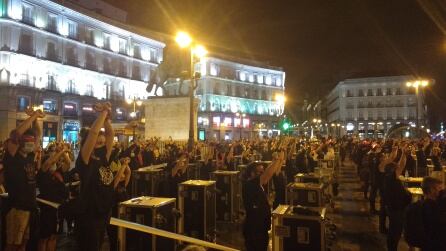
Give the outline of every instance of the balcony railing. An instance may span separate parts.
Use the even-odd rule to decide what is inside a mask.
[[[60,62],[62,58],[61,56],[54,52],[48,52],[45,57],[48,60],[56,62]]]
[[[18,52],[21,54],[23,54],[31,56],[35,56],[35,49],[33,47],[27,46],[20,46],[19,44]]]
[[[30,16],[23,15],[22,19],[22,23],[23,22],[30,25],[34,25],[34,18]]]
[[[48,24],[46,28],[49,32],[56,33],[58,32],[57,25],[55,24]]]

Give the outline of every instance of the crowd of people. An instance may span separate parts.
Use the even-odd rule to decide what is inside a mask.
[[[422,250],[443,250],[446,245],[446,195],[443,191],[443,182],[442,163],[446,157],[446,142],[442,140],[433,140],[429,137],[419,139],[367,140],[356,143],[349,149],[351,158],[356,165],[362,183],[364,198],[369,200],[371,214],[379,214],[379,231],[387,236],[387,247],[389,251],[397,250],[399,242],[403,232],[406,240],[409,245],[422,248]],[[420,209],[418,214],[414,213],[413,201],[415,196],[408,191],[404,185],[402,177],[424,177],[421,186],[424,198],[422,202],[418,203]],[[379,210],[376,209],[376,197],[380,195]],[[417,220],[417,224],[411,224]],[[422,240],[416,240],[422,236]]]
[[[388,250],[396,250],[403,230],[407,208],[413,208],[410,195],[400,181],[399,176],[425,176],[442,170],[441,162],[446,158],[446,142],[432,140],[428,138],[413,140],[360,140],[351,137],[307,139],[303,137],[281,137],[249,140],[245,139],[219,142],[210,140],[196,143],[190,152],[185,143],[158,139],[134,140],[127,145],[122,142],[116,142],[111,122],[111,106],[108,102],[94,105],[98,117],[91,126],[80,131],[80,143],[78,149],[74,150],[71,144],[60,142],[52,142],[43,150],[41,146],[42,130],[38,121],[46,116],[41,110],[27,110],[28,118],[19,125],[1,146],[0,191],[9,195],[1,204],[6,221],[6,250],[45,250],[56,250],[57,234],[66,229],[69,234],[75,234],[79,250],[100,250],[106,233],[109,240],[110,250],[117,250],[117,229],[109,224],[110,216],[117,216],[118,203],[134,197],[128,188],[132,181],[132,171],[151,165],[167,163],[168,179],[159,186],[160,195],[177,198],[177,185],[186,179],[186,174],[190,163],[200,164],[200,179],[210,179],[210,173],[216,170],[236,170],[238,165],[247,165],[243,178],[243,201],[245,212],[243,233],[247,250],[267,250],[271,225],[271,210],[281,204],[285,204],[285,185],[293,181],[296,173],[313,173],[320,159],[334,160],[339,152],[339,162],[343,163],[349,158],[355,163],[363,186],[364,197],[369,200],[371,213],[379,214],[380,232],[387,234]],[[422,185],[424,197],[421,216],[425,237],[422,241],[423,250],[441,250],[446,239],[446,194],[442,193],[441,180],[426,176]],[[271,204],[264,187],[271,181],[274,185],[275,195]],[[376,197],[380,195],[379,210],[376,209]],[[432,161],[433,169],[428,170],[428,158]]]

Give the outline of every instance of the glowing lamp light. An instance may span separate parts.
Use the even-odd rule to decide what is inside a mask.
[[[201,45],[198,45],[193,48],[193,53],[196,57],[201,58],[205,57],[206,56],[208,52],[205,47]]]
[[[132,104],[133,100],[131,99],[127,99],[126,101],[128,104]]]
[[[286,99],[286,98],[285,96],[281,94],[277,94],[275,97],[275,100],[279,102],[280,103],[285,103]]]
[[[89,112],[93,111],[93,108],[91,107],[83,107],[82,110],[87,111],[91,111]]]
[[[192,39],[188,33],[181,31],[177,33],[175,40],[180,47],[183,48],[187,47],[192,43]]]
[[[136,101],[136,104],[139,106],[141,106],[143,102],[141,100],[137,100],[139,101]]]
[[[350,131],[354,130],[355,126],[351,123],[349,123],[346,125],[346,129],[349,131]]]
[[[288,122],[286,122],[283,124],[283,128],[284,130],[288,130],[290,126]]]
[[[132,118],[136,117],[136,112],[131,112],[130,115]]]

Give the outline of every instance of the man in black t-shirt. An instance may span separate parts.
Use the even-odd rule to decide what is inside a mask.
[[[403,228],[403,221],[404,211],[407,205],[409,205],[411,201],[411,195],[404,187],[398,177],[401,175],[406,164],[407,155],[411,153],[404,142],[399,150],[395,145],[392,155],[392,157],[396,155],[396,153],[401,152],[401,155],[398,163],[392,162],[385,166],[385,176],[383,182],[383,199],[389,219],[389,229],[387,235],[387,245],[388,251],[397,251],[398,244],[402,234]]]
[[[35,123],[38,118],[44,118],[44,113],[39,110],[37,111],[27,110],[27,114],[31,117],[27,119],[14,130],[11,133],[7,143],[4,161],[6,188],[9,194],[9,202],[11,207],[6,216],[6,229],[7,241],[6,250],[24,250],[30,237],[30,224],[35,216],[37,208],[36,199],[36,171],[40,168],[41,154],[40,141],[42,134],[42,130],[38,123]],[[34,123],[34,129],[30,128]]]
[[[111,209],[113,204],[114,186],[114,182],[115,178],[110,167],[110,157],[113,149],[114,132],[110,121],[111,107],[110,103],[95,104],[95,109],[98,113],[98,116],[90,129],[83,129],[81,132],[81,148],[76,163],[76,167],[79,171],[81,184],[78,209],[76,221],[76,231],[78,239],[79,249],[83,251],[97,251],[101,249],[106,227],[109,222]],[[101,133],[101,127],[104,127],[105,132]]]
[[[281,151],[280,154],[274,156],[271,164],[264,170],[263,164],[256,162],[252,163],[248,166],[246,171],[247,179],[243,185],[243,201],[246,212],[246,217],[243,230],[245,241],[245,246],[248,251],[266,251],[269,241],[268,232],[271,226],[271,209],[265,192],[263,186],[267,185],[274,174],[280,168],[284,161],[285,157],[284,151]]]

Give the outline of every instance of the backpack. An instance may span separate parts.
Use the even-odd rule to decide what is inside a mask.
[[[404,228],[404,236],[406,241],[410,246],[415,247],[419,247],[419,248],[423,247],[427,239],[427,235],[424,229],[423,218],[423,201],[419,199],[419,201],[412,203],[408,205],[405,211]]]

